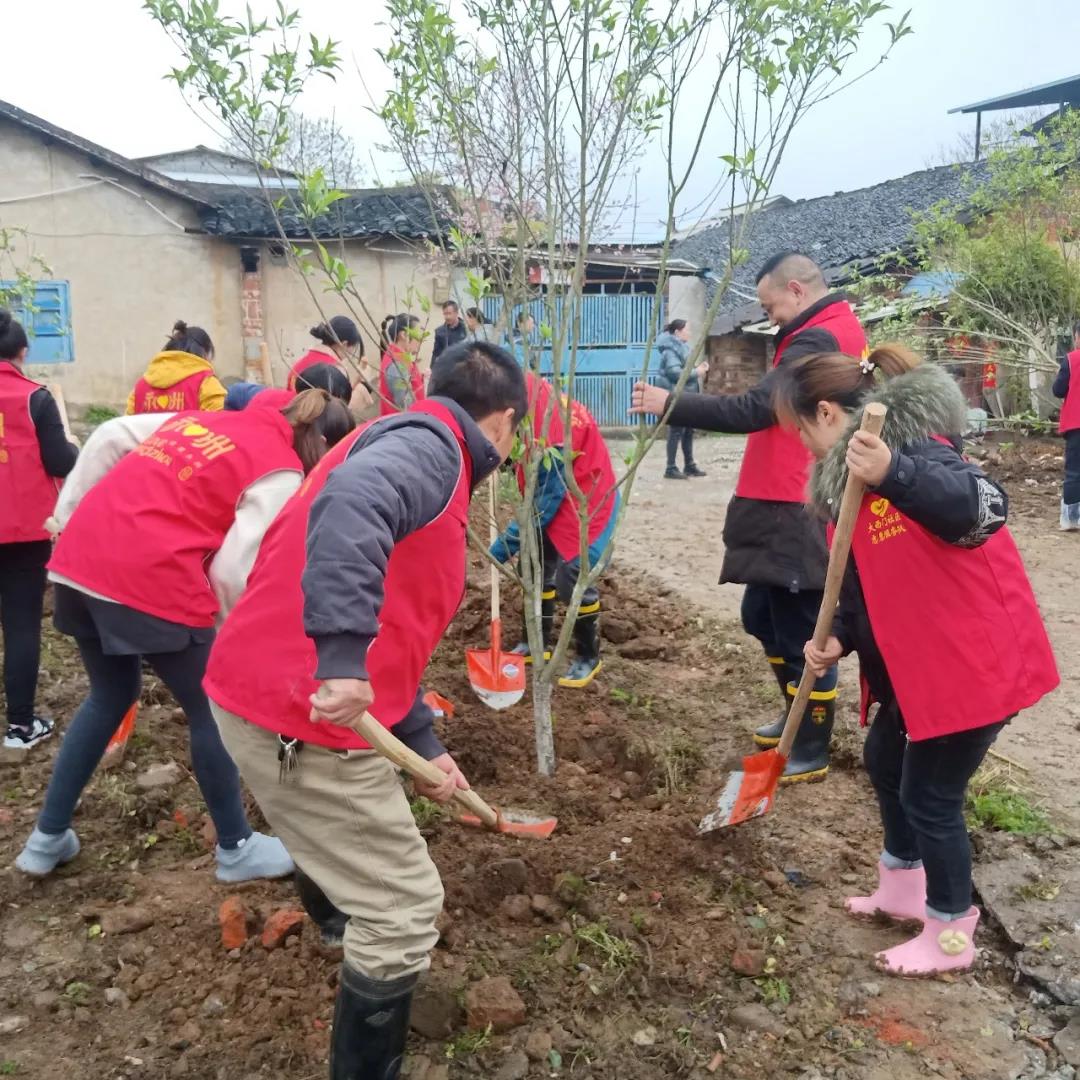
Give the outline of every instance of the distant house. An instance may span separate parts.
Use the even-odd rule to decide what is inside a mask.
[[[217,346],[216,365],[221,376],[243,375],[267,340],[279,383],[289,362],[313,344],[307,329],[320,319],[313,294],[332,315],[339,309],[317,276],[304,281],[289,264],[263,185],[286,196],[295,179],[266,177],[254,163],[203,146],[135,161],[128,159],[11,105],[0,101],[0,228],[25,228],[32,248],[51,266],[52,278],[38,282],[33,314],[32,372],[62,384],[69,402],[119,405],[178,317],[208,329]],[[352,269],[361,306],[375,319],[411,306],[420,315],[415,297],[444,298],[453,286],[447,272],[426,256],[429,240],[443,235],[450,221],[416,188],[352,190],[317,224],[316,235]],[[295,214],[283,213],[289,239],[302,245],[308,234]],[[377,351],[371,325],[361,325],[369,357]]]
[[[709,390],[739,392],[761,378],[771,359],[773,334],[757,301],[754,280],[761,265],[775,252],[792,249],[803,251],[819,262],[831,286],[840,287],[856,274],[872,274],[890,268],[890,263],[912,245],[913,213],[926,210],[942,200],[961,198],[986,168],[981,165],[947,166],[925,170],[858,190],[769,206],[757,212],[749,224],[749,235],[744,245],[750,256],[736,271],[707,332],[707,357],[710,361]],[[716,288],[715,282],[728,264],[730,224],[699,232],[674,247],[676,257],[701,268],[703,277],[674,279],[669,286],[669,316],[687,318],[694,333],[700,329]]]

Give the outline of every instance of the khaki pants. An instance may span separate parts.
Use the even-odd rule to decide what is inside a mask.
[[[443,906],[443,890],[437,869],[418,830],[394,767],[372,750],[337,751],[306,743],[286,782],[279,781],[278,736],[210,703],[224,742],[274,832],[280,837],[297,865],[321,888],[331,902],[349,917],[344,939],[346,965],[373,980],[392,980],[425,970],[438,937],[434,923]]]

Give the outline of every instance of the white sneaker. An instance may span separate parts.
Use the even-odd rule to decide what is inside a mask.
[[[1067,504],[1063,502],[1061,504],[1059,527],[1061,531],[1080,531],[1080,503]]]
[[[34,715],[30,729],[18,727],[8,727],[3,744],[4,749],[28,750],[52,736],[54,732],[54,723],[50,720]]]

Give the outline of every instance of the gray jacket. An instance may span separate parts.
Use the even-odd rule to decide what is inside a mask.
[[[461,456],[453,432],[437,418],[427,413],[405,413],[379,420],[357,439],[345,460],[334,469],[313,503],[308,517],[306,566],[302,578],[305,632],[314,642],[317,654],[316,678],[367,678],[366,654],[378,631],[388,560],[396,543],[433,521],[445,508],[457,486]],[[499,454],[468,415],[454,400],[438,397],[431,399],[449,409],[460,425],[471,457],[473,487],[499,467]]]
[[[656,336],[654,346],[659,354],[659,372],[658,385],[671,391],[675,388],[688,361],[690,353],[689,343],[682,341],[673,334],[665,331]],[[684,388],[686,392],[699,393],[700,385],[696,370],[689,375]]]

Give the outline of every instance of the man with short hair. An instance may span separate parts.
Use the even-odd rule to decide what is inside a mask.
[[[811,638],[822,597],[827,559],[824,526],[808,517],[804,506],[812,459],[795,432],[781,428],[773,411],[771,397],[777,368],[819,352],[842,352],[857,360],[866,355],[866,338],[858,319],[843,294],[829,292],[821,268],[803,252],[785,251],[768,258],[757,276],[757,296],[771,323],[778,325],[772,371],[748,391],[738,395],[684,394],[671,404],[669,391],[639,383],[634,388],[632,413],[662,415],[674,426],[749,435],[734,496],[729,504],[723,534],[725,553],[720,582],[745,584],[742,615],[744,628],[761,642],[786,704],[781,719],[758,729],[753,737],[759,746],[770,747],[778,744],[787,710],[803,671],[803,645]],[[827,774],[835,707],[837,674],[835,668],[817,681],[809,708],[793,748],[782,781],[821,779]]]
[[[413,986],[439,936],[434,924],[442,908],[443,889],[394,768],[347,725],[366,710],[447,775],[437,789],[417,784],[418,791],[442,803],[468,784],[432,729],[432,712],[421,701],[420,678],[465,592],[468,511],[471,492],[509,456],[518,423],[528,408],[524,375],[512,355],[496,346],[477,342],[456,347],[433,374],[427,399],[358,429],[329,452],[267,531],[245,592],[217,636],[204,682],[223,740],[265,815],[275,826],[301,872],[301,900],[324,929],[348,916],[330,1059],[331,1080],[396,1079],[405,1045]]]
[[[447,299],[442,305],[444,323],[435,329],[433,351],[433,363],[447,349],[464,341],[468,333],[467,328],[460,317],[459,306],[454,300]]]
[[[1080,531],[1080,320],[1073,324],[1073,349],[1064,357],[1052,388],[1054,395],[1063,400],[1059,422],[1059,431],[1065,443],[1064,478],[1060,515],[1060,530],[1065,531]]]

